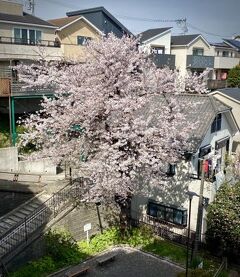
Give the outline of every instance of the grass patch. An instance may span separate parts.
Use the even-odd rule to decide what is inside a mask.
[[[155,238],[153,242],[143,247],[143,250],[154,254],[163,257],[168,258],[173,261],[182,265],[185,265],[186,261],[186,249],[183,247],[173,244],[170,242],[159,238]]]
[[[73,239],[69,233],[64,231],[53,231],[45,235],[46,256],[36,261],[31,262],[14,273],[10,274],[11,277],[40,277],[45,276],[64,267],[80,263],[88,258],[105,250],[112,246],[122,244],[128,245],[132,247],[136,247],[145,251],[168,259],[181,265],[185,266],[186,258],[186,248],[172,243],[166,240],[154,236],[150,228],[146,227],[139,228],[134,228],[128,233],[122,236],[118,228],[112,228],[104,231],[103,234],[98,234],[92,237],[89,244],[85,240],[77,242]],[[220,264],[206,257],[203,261],[203,270],[197,270],[197,274],[203,274],[201,275],[195,275],[195,270],[193,270],[190,276],[213,276]]]

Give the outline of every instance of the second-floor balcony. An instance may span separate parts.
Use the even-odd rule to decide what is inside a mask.
[[[214,63],[214,68],[217,69],[230,69],[239,64],[240,60],[240,58],[232,57],[215,56]]]
[[[211,79],[207,81],[207,85],[208,89],[213,90],[219,89],[222,88],[226,88],[227,86],[227,80],[213,80]]]
[[[175,67],[175,55],[165,54],[152,54],[151,56],[153,60],[153,61],[158,68],[161,68],[167,66],[171,69],[174,69]]]
[[[189,68],[198,69],[213,68],[214,66],[214,56],[195,55],[194,55],[187,55],[187,62],[186,67]]]
[[[41,40],[37,42],[27,39],[17,39],[13,37],[6,37],[0,36],[0,60],[7,60],[11,59],[16,60],[34,60],[42,56],[49,60],[57,60],[61,59],[63,55],[60,46],[60,44],[55,41]]]

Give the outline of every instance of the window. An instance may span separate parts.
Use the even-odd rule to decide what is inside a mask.
[[[176,173],[176,164],[170,164],[169,162],[166,174],[169,176],[174,176]]]
[[[196,56],[203,56],[204,54],[204,49],[202,48],[194,48],[193,51],[193,55]]]
[[[223,57],[229,57],[229,51],[223,51],[222,54]]]
[[[148,209],[147,211],[148,215],[149,215],[158,219],[175,224],[186,226],[187,224],[187,210],[183,208],[179,208],[174,206],[167,205],[160,203],[157,202],[153,200],[150,200],[148,204]]]
[[[217,132],[217,131],[221,130],[221,124],[222,118],[222,114],[218,114],[215,118],[211,126],[211,133]]]
[[[33,44],[33,45],[37,43],[41,42],[41,40],[42,32],[38,30],[30,29],[31,30],[27,29],[14,28],[14,41],[15,43],[28,44]]]
[[[83,45],[83,46],[87,44],[88,42],[89,41],[93,39],[91,37],[81,36],[77,36],[77,44],[79,45]]]
[[[151,47],[151,53],[156,54],[164,54],[165,52],[165,48],[163,47]]]

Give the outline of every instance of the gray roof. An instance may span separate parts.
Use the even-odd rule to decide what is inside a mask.
[[[31,25],[32,24],[36,25],[40,25],[48,27],[53,27],[55,26],[46,21],[34,16],[24,12],[23,11],[23,15],[16,15],[0,13],[0,21],[4,21],[15,22],[27,24]]]
[[[82,15],[84,16],[99,29],[102,30],[102,22],[96,25],[97,20],[93,22],[91,17],[89,17],[87,16],[93,14],[97,12],[101,12],[111,19],[114,23],[120,27],[126,34],[131,35],[133,34],[120,22],[109,12],[103,7],[96,7],[88,9],[80,10],[69,12],[66,13],[67,16],[72,17],[70,16]]]
[[[224,41],[228,44],[229,44],[233,47],[237,48],[240,53],[240,41],[235,39],[224,39]]]
[[[225,111],[229,111],[232,109],[214,97],[210,95],[188,94],[183,94],[174,96],[178,98],[178,102],[182,108],[182,112],[185,116],[185,120],[183,122],[179,122],[179,130],[186,126],[186,121],[194,124],[193,130],[189,134],[189,139],[192,144],[190,149],[187,149],[187,151],[197,152],[197,151],[213,121],[217,114]],[[156,115],[166,101],[162,95],[153,96],[150,103],[150,108],[149,106],[144,109],[143,116],[147,118],[154,109]],[[153,119],[154,126],[161,123],[157,121],[157,117]]]
[[[171,38],[171,45],[173,46],[184,45],[188,45],[190,43],[199,36],[201,35],[199,34],[192,34],[194,35],[189,35],[173,36]]]
[[[210,45],[211,45],[218,48],[225,48],[232,49],[233,47],[223,42],[219,42],[221,43],[210,43]]]
[[[222,88],[224,89],[220,89],[216,90],[226,95],[227,96],[232,98],[240,102],[240,88]]]
[[[160,34],[166,31],[171,29],[173,27],[167,27],[165,28],[161,28],[149,29],[139,34],[138,36],[141,36],[140,41],[141,42],[143,42]]]

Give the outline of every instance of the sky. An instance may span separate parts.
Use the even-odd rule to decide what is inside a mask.
[[[240,0],[152,0],[121,0],[119,1],[113,0],[35,0],[35,15],[43,19],[52,19],[66,16],[66,12],[96,7],[103,6],[134,34],[136,34],[151,28],[173,27],[172,32],[173,35],[183,34],[183,29],[174,20],[186,18],[188,32],[185,34],[196,34],[200,33],[210,42],[219,42],[224,38],[232,38],[233,36],[240,35]]]

